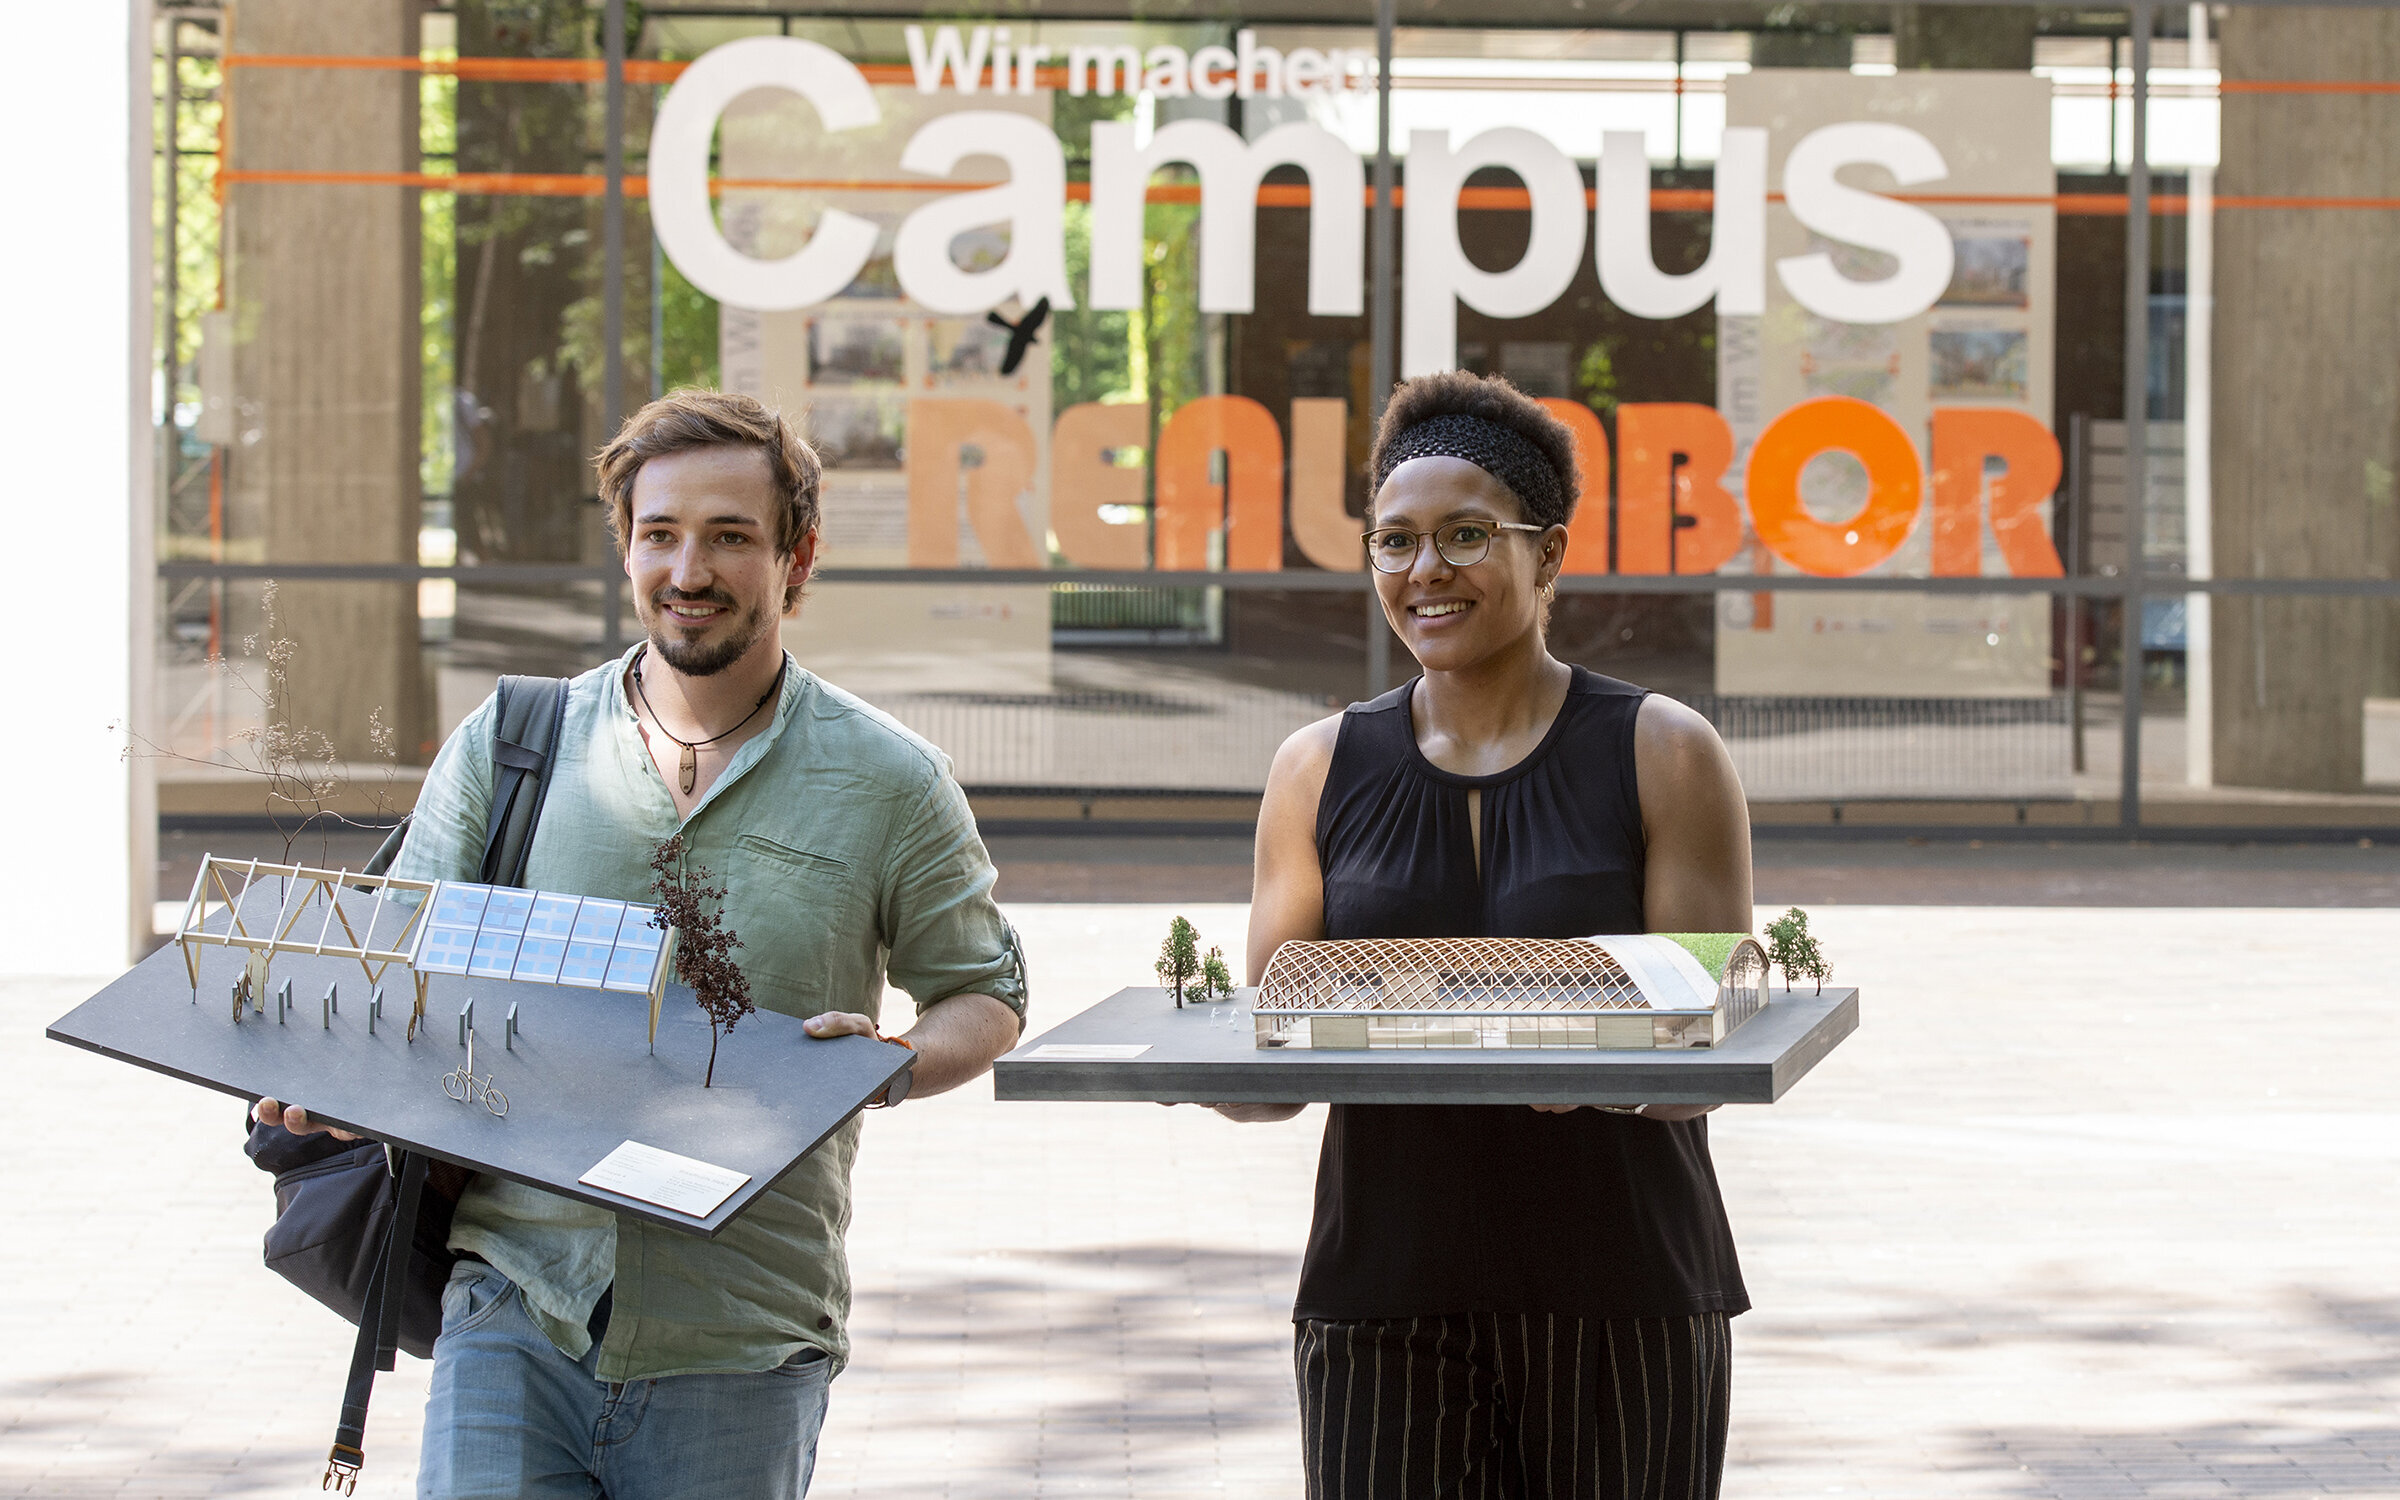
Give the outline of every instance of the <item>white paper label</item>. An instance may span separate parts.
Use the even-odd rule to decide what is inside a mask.
[[[578,1179],[580,1183],[657,1205],[696,1218],[705,1218],[749,1180],[751,1176],[627,1139]]]
[[[1028,1055],[1028,1060],[1085,1061],[1130,1060],[1149,1050],[1149,1044],[1044,1044],[1033,1049]]]

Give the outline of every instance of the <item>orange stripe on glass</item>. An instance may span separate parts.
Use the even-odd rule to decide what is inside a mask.
[[[2400,82],[2355,80],[2222,80],[2217,87],[2220,94],[2309,95],[2368,95],[2400,93]]]
[[[227,169],[216,175],[220,184],[387,186],[482,195],[559,196],[597,196],[605,193],[605,178],[594,174],[449,173],[294,171],[255,169]],[[646,194],[646,179],[627,177],[625,190],[630,197]]]
[[[605,78],[605,63],[599,59],[480,57],[430,58],[399,56],[238,54],[225,58],[225,66],[235,68],[409,72],[494,82],[596,82]],[[626,81],[639,84],[671,84],[691,65],[689,61],[627,60],[623,68]],[[914,84],[913,68],[902,64],[859,64],[859,70],[869,83],[890,86]],[[1036,89],[1063,89],[1067,83],[1065,65],[1048,65],[1035,68]],[[982,87],[1001,93],[988,66],[980,80]]]

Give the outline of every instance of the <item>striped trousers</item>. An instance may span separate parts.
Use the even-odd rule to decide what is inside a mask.
[[[1483,1313],[1370,1321],[1298,1321],[1296,1358],[1307,1500],[1714,1500],[1721,1482],[1728,1421],[1730,1345],[1727,1315],[1624,1319]]]

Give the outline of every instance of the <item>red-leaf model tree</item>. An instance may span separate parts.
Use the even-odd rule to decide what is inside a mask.
[[[697,1004],[711,1025],[711,1049],[704,1087],[713,1086],[713,1069],[720,1037],[732,1030],[740,1018],[756,1011],[745,975],[730,957],[742,942],[724,922],[722,904],[727,889],[710,883],[711,871],[689,858],[680,833],[659,844],[649,865],[654,872],[653,895],[659,910],[652,921],[679,934],[675,962],[676,976],[694,989]]]

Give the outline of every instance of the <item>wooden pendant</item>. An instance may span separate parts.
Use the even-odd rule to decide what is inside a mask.
[[[693,791],[696,781],[697,758],[695,748],[688,744],[682,744],[680,766],[681,789],[684,795],[690,795]]]

